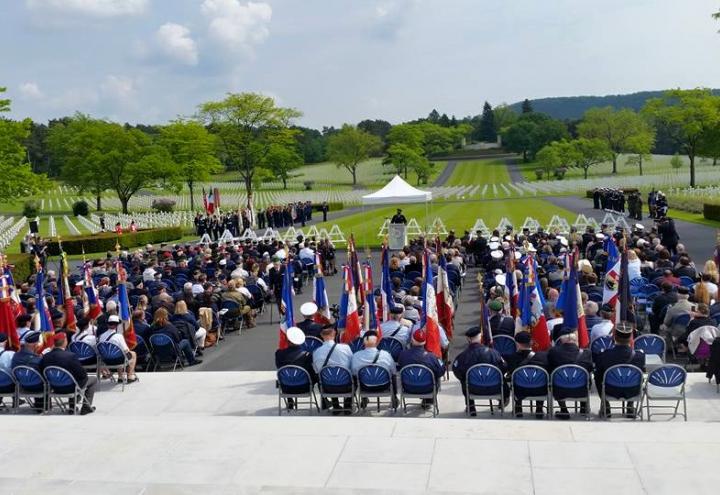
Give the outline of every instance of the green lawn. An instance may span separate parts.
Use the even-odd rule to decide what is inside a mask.
[[[316,164],[306,165],[294,172],[300,176],[292,181],[301,185],[303,181],[312,180],[317,184],[352,185],[352,176],[345,168],[339,167],[330,161]],[[390,166],[382,165],[382,158],[374,158],[361,163],[357,170],[357,179],[358,185],[373,187],[382,186],[392,178],[393,172]],[[430,185],[446,166],[446,161],[435,162],[429,181]],[[412,185],[417,185],[417,175],[410,170],[406,179]]]
[[[470,161],[461,161],[456,165],[455,169],[445,185],[450,186],[460,186],[482,184],[506,184],[510,182],[510,178],[508,173],[506,164],[502,161],[488,160],[472,160]]]
[[[539,199],[513,199],[511,200],[447,202],[441,203],[433,203],[429,209],[428,222],[438,217],[443,221],[447,229],[453,229],[459,234],[473,226],[477,218],[482,218],[489,229],[495,229],[502,217],[506,217],[519,228],[527,216],[531,216],[546,225],[553,215],[560,215],[572,223],[577,215],[571,211],[556,207],[550,203]],[[351,215],[332,222],[318,225],[318,228],[330,229],[336,222],[345,235],[354,234],[359,245],[377,246],[382,240],[377,235],[384,221],[392,216],[398,206],[390,206]],[[422,227],[425,221],[425,204],[415,204],[413,205],[399,205],[407,219],[415,218]]]

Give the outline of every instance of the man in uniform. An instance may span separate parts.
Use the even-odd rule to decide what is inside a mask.
[[[495,350],[488,347],[482,344],[481,330],[479,326],[474,326],[467,330],[465,334],[468,340],[468,347],[457,356],[452,365],[452,370],[455,376],[460,382],[463,395],[467,396],[466,378],[467,371],[473,366],[477,364],[489,364],[498,367],[502,373],[505,373],[507,366],[500,354]],[[476,411],[474,401],[469,401],[469,414],[475,417]],[[503,383],[504,393],[504,397],[509,401],[509,388],[506,383]]]
[[[312,337],[321,338],[322,326],[314,321],[314,317],[318,310],[318,308],[316,304],[312,302],[308,302],[301,305],[300,311],[305,319],[297,324],[297,327],[301,329],[306,337]]]
[[[591,373],[593,368],[592,356],[589,350],[581,350],[578,345],[578,337],[577,328],[564,327],[560,332],[558,339],[558,344],[550,348],[547,354],[547,370],[550,375],[557,368],[561,366],[570,364],[579,365]],[[560,411],[555,414],[556,418],[561,419],[570,419],[570,414],[563,399],[567,399],[578,397],[577,391],[555,387],[553,390],[555,396],[558,400],[560,407]],[[588,402],[582,402],[580,408],[580,414],[588,414]],[[584,389],[580,394],[581,397],[586,396]]]
[[[401,369],[407,366],[415,364],[423,365],[429,368],[435,376],[435,382],[436,390],[439,386],[440,380],[445,372],[445,367],[441,361],[432,353],[425,350],[425,346],[427,337],[425,330],[419,329],[414,331],[412,335],[410,348],[402,350],[398,358],[398,367]],[[423,399],[422,404],[423,409],[427,409],[431,407],[433,403],[432,399]],[[408,390],[412,393],[414,391]]]
[[[512,317],[503,315],[502,312],[504,305],[499,299],[494,299],[487,304],[491,315],[489,320],[491,332],[493,336],[500,335],[505,335],[513,337],[515,333],[515,322]]]
[[[318,378],[313,367],[313,359],[312,354],[305,350],[302,345],[305,341],[305,336],[299,327],[291,327],[287,329],[286,334],[288,341],[288,347],[284,349],[278,349],[275,353],[275,360],[276,368],[279,369],[284,366],[291,365],[298,366],[306,370],[309,374],[313,385],[318,382]],[[303,393],[308,391],[303,387],[294,387],[291,386],[283,388],[283,392],[292,394],[295,393]],[[292,409],[296,407],[295,403],[293,399],[287,399],[287,405],[288,409]]]
[[[595,382],[599,394],[602,394],[604,373],[612,366],[620,364],[628,364],[636,366],[645,372],[645,354],[642,352],[635,352],[631,346],[631,342],[633,334],[633,329],[632,325],[626,322],[621,322],[616,325],[614,336],[615,346],[604,351],[596,357],[595,366]],[[619,390],[609,385],[606,389],[607,396],[618,397],[623,395],[623,391]],[[632,418],[635,417],[635,410],[633,406],[633,401],[628,401],[627,406],[626,417]],[[610,417],[609,403],[605,402],[601,407],[600,416]]]
[[[382,323],[380,327],[384,338],[391,337],[400,341],[405,346],[407,346],[410,334],[410,329],[411,323],[408,321],[403,319],[403,315],[405,311],[404,307],[402,305],[392,304],[389,311],[390,319]]]
[[[11,362],[11,369],[20,366],[28,366],[40,372],[41,357],[36,353],[40,344],[40,332],[36,330],[30,330],[24,334],[20,342],[21,346],[20,350],[13,355]],[[34,401],[34,407],[40,414],[44,409],[45,402],[44,398],[36,398]]]
[[[391,222],[393,224],[407,224],[407,221],[400,208],[398,208],[396,214],[392,217]]]
[[[363,335],[364,349],[353,354],[351,365],[351,370],[354,376],[357,376],[361,368],[370,365],[377,365],[387,370],[391,378],[392,394],[393,407],[397,405],[397,400],[394,376],[396,372],[396,367],[395,362],[390,353],[384,350],[376,349],[379,341],[377,331],[373,330],[369,330]],[[367,398],[364,398],[361,403],[363,410],[367,405]]]
[[[516,348],[516,353],[508,357],[508,376],[510,376],[514,370],[522,366],[529,365],[534,365],[547,368],[547,352],[534,352],[532,349],[532,341],[530,332],[522,331],[515,334]],[[533,390],[517,390],[515,395],[518,401],[514,412],[517,417],[523,417],[521,402],[524,397],[535,395]],[[536,401],[536,417],[540,419],[543,417],[543,401]]]
[[[353,353],[349,346],[335,341],[336,335],[336,331],[334,327],[323,328],[320,334],[324,344],[313,352],[312,358],[314,371],[319,375],[322,369],[327,366],[337,366],[345,368],[350,372]],[[338,398],[332,399],[333,413],[335,415],[342,413],[348,415],[352,413],[352,402],[351,398],[345,398],[343,408],[340,407]],[[324,385],[323,390],[328,393],[343,393],[350,392],[351,390],[336,388],[330,385]],[[329,406],[323,401],[323,408],[325,409]]]

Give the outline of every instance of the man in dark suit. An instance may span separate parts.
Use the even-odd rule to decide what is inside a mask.
[[[311,353],[302,348],[302,345],[305,341],[305,334],[297,327],[289,327],[286,332],[286,336],[288,340],[288,347],[284,349],[278,349],[275,353],[275,360],[276,368],[279,369],[284,366],[291,365],[298,366],[306,370],[309,374],[313,385],[318,382],[318,377],[313,367],[313,362]],[[288,393],[304,393],[308,391],[306,387],[287,387],[283,387],[283,392]],[[292,409],[296,407],[294,400],[288,398],[287,405],[288,409]]]
[[[96,410],[92,405],[97,380],[95,376],[88,376],[86,371],[75,354],[66,350],[67,344],[67,335],[63,332],[57,332],[54,334],[53,349],[43,356],[40,365],[40,371],[43,372],[48,366],[56,366],[64,369],[70,373],[81,388],[86,386],[84,401],[80,411],[81,415],[90,414]],[[72,392],[72,388],[67,390],[56,390],[59,392]]]
[[[316,304],[312,302],[307,302],[301,305],[300,311],[305,319],[297,324],[297,327],[301,329],[306,337],[312,337],[321,338],[322,326],[314,321],[313,318],[319,309]]]
[[[412,333],[410,348],[401,351],[398,358],[398,369],[402,370],[403,367],[414,364],[424,365],[430,369],[434,375],[436,388],[439,388],[440,380],[445,372],[445,367],[437,357],[432,353],[425,350],[426,339],[427,337],[425,330],[419,329]],[[433,403],[432,399],[423,399],[422,406],[425,409],[429,408]]]
[[[559,333],[558,344],[548,350],[547,357],[547,370],[550,374],[556,369],[561,366],[571,364],[581,366],[591,374],[593,367],[591,352],[587,349],[581,350],[578,345],[578,337],[577,328],[571,328],[565,327]],[[561,419],[570,419],[570,414],[563,399],[569,398],[586,397],[586,390],[576,390],[557,388],[553,390],[555,396],[558,400],[560,407],[560,411],[556,413],[556,418]],[[580,408],[580,414],[587,414],[588,402],[582,402]]]
[[[614,339],[615,343],[614,347],[603,352],[597,356],[595,364],[595,382],[599,394],[602,394],[603,380],[604,373],[612,366],[620,364],[628,364],[636,366],[645,372],[645,354],[641,352],[635,352],[631,346],[631,342],[634,331],[632,325],[626,322],[621,322],[616,325]],[[624,391],[608,386],[606,390],[607,395],[613,397],[619,397],[624,395]],[[628,401],[628,406],[626,416],[631,418],[635,416],[635,412],[632,401]],[[600,414],[609,417],[610,413],[609,406],[607,400],[602,406]]]
[[[540,366],[545,369],[547,368],[547,352],[534,352],[532,349],[532,341],[530,333],[524,331],[515,334],[516,348],[516,353],[508,358],[508,377],[511,377],[513,371],[521,366],[530,365]],[[514,393],[517,400],[514,412],[516,417],[523,417],[522,402],[525,397],[541,395],[544,391],[532,389],[522,389],[516,388]],[[541,419],[544,417],[543,408],[544,401],[536,401],[535,406],[535,410],[536,418]]]
[[[515,333],[515,321],[511,317],[501,314],[503,309],[503,304],[499,299],[494,299],[488,303],[488,308],[490,311],[490,326],[493,337],[497,335],[506,335],[512,337]]]
[[[652,313],[649,318],[652,333],[659,333],[659,328],[663,321],[662,311],[664,307],[676,303],[678,299],[677,293],[673,291],[673,285],[669,282],[664,282],[660,285],[662,292],[657,295],[654,300],[652,306]]]

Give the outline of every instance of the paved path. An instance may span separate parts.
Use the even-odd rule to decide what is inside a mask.
[[[458,160],[449,160],[446,165],[442,172],[436,179],[433,183],[431,187],[439,187],[444,186],[451,176],[455,169],[458,163]]]
[[[515,183],[519,183],[526,182],[525,178],[520,169],[519,165],[521,161],[521,158],[517,157],[506,159],[506,163],[511,182]]]

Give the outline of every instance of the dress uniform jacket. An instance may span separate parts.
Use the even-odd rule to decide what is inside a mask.
[[[595,380],[598,393],[601,393],[604,373],[612,366],[620,364],[630,364],[636,366],[644,371],[645,369],[645,354],[641,352],[636,352],[628,345],[616,345],[614,347],[603,352],[597,356],[595,364]],[[617,397],[620,392],[612,387],[608,387],[607,392],[609,396]]]

